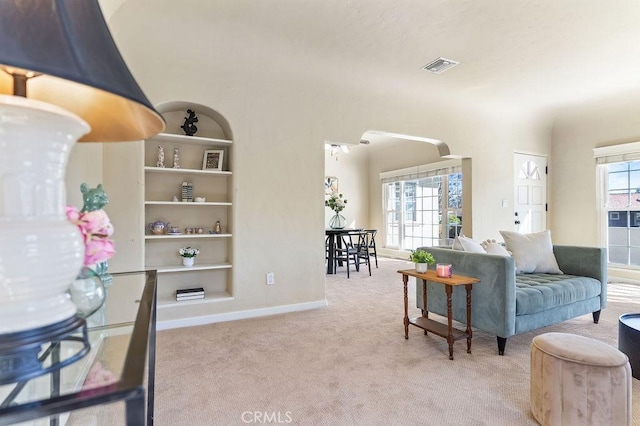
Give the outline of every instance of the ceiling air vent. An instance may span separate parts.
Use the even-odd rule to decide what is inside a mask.
[[[424,66],[422,69],[438,74],[442,73],[447,70],[459,64],[459,62],[444,58],[441,57]]]

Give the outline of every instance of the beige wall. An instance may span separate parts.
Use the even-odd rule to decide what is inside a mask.
[[[421,136],[440,139],[449,145],[451,154],[471,159],[472,166],[465,163],[465,170],[471,169],[472,217],[467,217],[463,229],[466,235],[478,240],[491,239],[501,240],[499,230],[513,230],[513,200],[514,196],[513,179],[513,151],[523,151],[549,156],[550,144],[550,130],[546,122],[528,122],[518,118],[508,116],[496,117],[477,115],[474,119],[465,113],[464,125],[458,123],[457,115],[453,113],[450,122],[434,121],[427,124],[427,128]],[[369,170],[370,212],[370,226],[382,229],[382,195],[378,173],[432,162],[440,159],[434,146],[426,143],[409,141],[391,145],[371,146]],[[507,199],[508,207],[502,207],[502,199]]]
[[[628,94],[624,97],[600,101],[594,104],[567,108],[557,117],[554,125],[552,158],[550,164],[554,177],[550,194],[552,199],[551,224],[554,240],[563,244],[600,245],[598,226],[598,208],[596,200],[596,167],[593,155],[593,148],[638,141],[640,137],[640,103],[637,95]],[[640,273],[635,272],[630,274],[634,279],[640,279]]]
[[[300,51],[294,39],[273,44],[268,33],[259,33],[260,26],[245,28],[224,17],[232,2],[220,1],[202,11],[167,0],[126,1],[113,14],[109,24],[117,44],[136,78],[154,105],[170,101],[186,101],[206,105],[222,114],[230,123],[234,136],[234,300],[216,304],[216,313],[221,313],[324,300],[323,236],[329,213],[324,204],[322,180],[329,172],[340,177],[340,189],[350,199],[346,217],[357,226],[381,227],[381,204],[378,172],[420,164],[430,159],[429,147],[414,145],[375,154],[368,164],[361,155],[341,156],[337,163],[353,166],[343,171],[331,171],[323,145],[325,140],[357,143],[366,130],[378,130],[445,140],[453,154],[473,157],[473,238],[499,238],[499,229],[512,229],[513,183],[513,154],[514,150],[545,154],[550,152],[550,127],[545,123],[506,114],[493,116],[483,112],[431,102],[427,93],[407,99],[385,89],[364,92],[357,82],[357,75],[333,78],[310,66],[308,55]],[[141,226],[142,192],[123,183],[137,183],[140,176],[133,164],[138,156],[135,143],[114,152],[97,153],[92,150],[74,155],[70,167],[73,180],[84,181],[83,172],[95,173],[85,167],[87,161],[104,160],[102,175],[112,202],[109,207],[119,240],[118,253],[111,263],[120,270],[139,265],[142,261]],[[265,286],[264,273],[275,272],[276,286]],[[501,208],[501,199],[509,199],[509,207]]]
[[[142,204],[143,191],[142,142],[108,144],[96,143],[79,143],[75,145],[70,156],[66,179],[67,204],[82,208],[83,202],[80,185],[85,182],[91,189],[102,183],[110,202],[104,208],[115,228],[112,238],[116,246],[116,254],[109,262],[109,271],[113,273],[140,270],[145,267],[142,255],[144,241],[140,232],[144,224]]]
[[[85,182],[89,187],[93,187],[102,182],[103,167],[102,166],[102,154],[103,144],[99,143],[76,143],[72,149],[69,160],[66,176],[66,188],[67,204],[81,208],[83,205],[82,195],[80,191],[80,185]]]
[[[583,245],[599,245],[596,197],[596,169],[593,148],[640,140],[640,102],[620,102],[620,100],[600,101],[596,105],[574,107],[566,110],[557,117],[554,126],[553,136],[554,146],[550,163],[554,173],[553,190],[551,194],[554,207],[551,217],[556,239],[563,243],[574,242]]]
[[[144,245],[141,229],[146,229],[144,210],[142,203],[144,196],[144,173],[142,167],[144,163],[144,153],[143,142],[104,144],[103,154],[104,168],[102,183],[109,198],[109,205],[104,208],[114,225],[115,231],[113,237],[118,253],[109,263],[109,270],[113,272],[135,271],[144,269],[143,249]]]

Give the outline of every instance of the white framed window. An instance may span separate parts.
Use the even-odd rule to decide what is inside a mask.
[[[383,206],[384,230],[384,247],[397,250],[411,250],[424,246],[452,245],[454,237],[459,234],[462,226],[462,174],[459,161],[448,161],[420,167],[400,170],[381,174],[384,208]]]
[[[609,263],[618,267],[634,269],[640,267],[640,142],[593,149],[597,164],[599,223],[601,245],[607,247]]]

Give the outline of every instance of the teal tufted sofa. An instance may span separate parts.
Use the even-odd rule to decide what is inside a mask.
[[[467,252],[438,247],[421,247],[433,255],[438,263],[452,263],[454,273],[478,278],[482,281],[472,287],[472,327],[497,336],[498,354],[504,355],[506,341],[509,337],[587,314],[592,313],[594,322],[598,322],[600,310],[606,307],[607,289],[607,257],[605,248],[558,245],[554,245],[553,249],[558,265],[564,274],[516,274],[514,259],[510,257]],[[447,316],[446,296],[442,285],[427,282],[427,300],[429,312]],[[466,298],[463,286],[455,287],[452,299],[453,319],[466,324]],[[417,307],[422,308],[422,290],[419,284],[416,288]]]

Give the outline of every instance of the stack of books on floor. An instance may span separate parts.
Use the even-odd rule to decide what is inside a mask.
[[[181,289],[176,290],[176,301],[182,301],[200,299],[204,299],[204,290],[201,286],[197,288]]]

